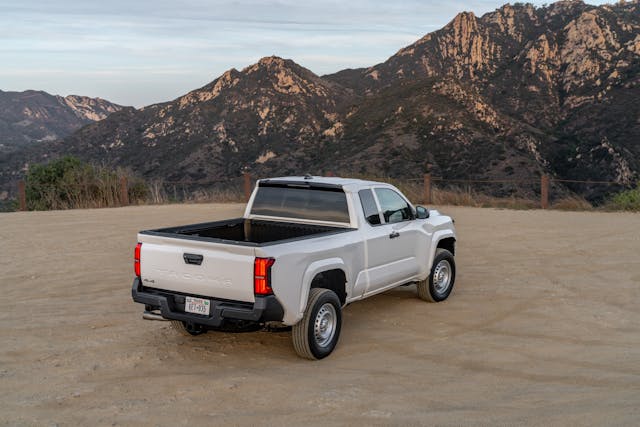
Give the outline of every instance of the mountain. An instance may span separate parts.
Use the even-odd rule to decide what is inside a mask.
[[[622,186],[634,184],[640,172],[640,7],[638,0],[596,7],[577,1],[561,1],[539,9],[527,4],[508,5],[477,18],[473,13],[460,13],[449,24],[406,47],[381,64],[320,77],[289,60],[270,56],[241,71],[231,69],[213,82],[173,101],[138,109],[124,109],[79,130],[61,142],[48,143],[34,151],[11,160],[13,170],[51,155],[67,153],[108,164],[128,167],[145,177],[205,183],[227,176],[236,176],[247,166],[260,176],[329,171],[344,174],[386,175],[403,178],[420,176],[425,170],[447,179],[519,179],[536,181],[543,172],[567,180],[585,179],[615,181]],[[602,197],[603,187],[573,187],[594,200]],[[518,191],[507,184],[492,188],[496,194],[508,195]]]
[[[52,141],[66,137],[84,125],[104,119],[107,115],[121,109],[122,107],[102,99],[71,95],[64,97],[51,95],[42,91],[7,92],[0,90],[0,145],[9,146],[17,146],[39,142]]]
[[[351,92],[330,81],[321,78],[292,61],[274,57],[267,57],[241,71],[229,70],[211,83],[168,103],[151,105],[140,110],[126,109],[112,115],[102,122],[83,128],[60,144],[63,151],[90,159],[103,158],[114,164],[128,166],[148,178],[160,177],[171,180],[207,181],[213,178],[238,175],[244,166],[266,164],[285,173],[303,168],[308,162],[304,153],[317,145],[318,135],[334,126],[345,102],[353,97]]]
[[[385,62],[367,69],[347,70],[325,77],[376,100],[383,93],[406,112],[405,104],[414,102],[422,90],[430,93],[420,104],[423,111],[411,118],[388,120],[379,132],[397,141],[398,133],[424,142],[423,148],[435,157],[436,170],[447,176],[478,177],[525,175],[545,170],[565,179],[587,179],[614,180],[623,184],[634,183],[640,170],[640,87],[640,9],[637,1],[596,7],[577,1],[561,1],[543,9],[527,4],[507,5],[478,19],[471,13],[462,13],[442,29],[428,35],[400,51]],[[453,101],[460,113],[468,113],[467,121],[455,120],[441,103],[446,100]],[[473,135],[474,123],[484,123],[487,129]],[[364,104],[359,113],[365,117],[376,113]],[[424,131],[412,131],[407,125],[414,120],[414,126]],[[476,150],[467,150],[477,144],[482,145]],[[434,120],[444,121],[434,127]],[[460,157],[463,169],[456,161]]]

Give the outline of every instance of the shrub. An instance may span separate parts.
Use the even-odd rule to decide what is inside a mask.
[[[621,192],[615,195],[607,202],[605,206],[607,209],[618,210],[636,211],[640,211],[640,182],[636,188]]]
[[[149,188],[147,184],[142,179],[138,178],[129,178],[128,193],[129,200],[131,204],[134,204],[144,202],[148,199],[149,195]]]
[[[26,177],[26,190],[27,206],[29,210],[36,210],[59,209],[64,207],[68,207],[70,200],[70,195],[67,194],[64,187],[67,187],[73,177],[78,175],[83,170],[83,165],[78,159],[71,157],[64,157],[46,164],[41,164],[33,165],[29,170]]]
[[[30,168],[26,177],[26,190],[27,206],[29,210],[40,210],[86,208],[118,206],[122,205],[120,190],[120,177],[125,175],[120,171],[116,171],[101,167],[96,167],[71,156],[66,156],[46,164],[35,165]],[[144,185],[134,179],[128,190],[130,202],[133,203],[146,198],[147,193]]]
[[[19,206],[17,200],[13,200],[9,199],[11,200],[0,200],[0,212],[11,212],[18,211]]]

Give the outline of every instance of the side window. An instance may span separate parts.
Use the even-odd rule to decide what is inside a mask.
[[[396,192],[390,189],[382,188],[376,188],[375,192],[381,207],[382,213],[387,223],[395,223],[413,219],[412,210],[408,203]]]
[[[377,206],[371,190],[368,189],[364,190],[360,190],[358,194],[359,194],[360,199],[366,220],[372,225],[377,225],[381,224],[381,221]]]

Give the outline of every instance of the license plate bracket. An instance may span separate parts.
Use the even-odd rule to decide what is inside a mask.
[[[185,312],[196,314],[205,315],[209,316],[210,310],[210,301],[206,299],[187,296],[185,299]]]

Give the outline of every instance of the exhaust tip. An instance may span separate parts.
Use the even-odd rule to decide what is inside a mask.
[[[169,320],[162,317],[160,313],[156,311],[145,311],[142,316],[145,320],[163,321],[167,321]]]

